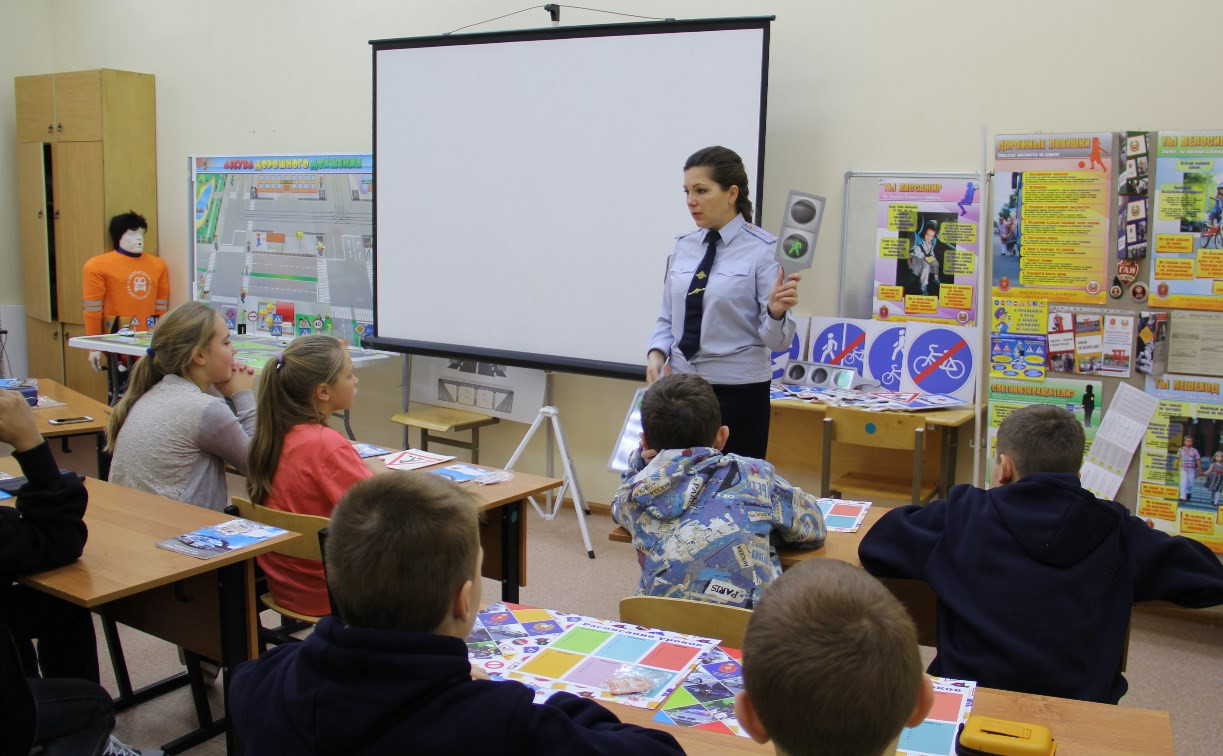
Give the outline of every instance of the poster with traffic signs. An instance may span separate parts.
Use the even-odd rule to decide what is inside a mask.
[[[784,374],[786,366],[790,360],[802,360],[803,351],[807,338],[810,320],[805,318],[798,318],[796,322],[795,334],[788,349],[771,353],[772,372],[772,380],[777,381],[781,379]]]
[[[980,338],[978,329],[909,322],[906,328],[905,340],[906,344],[902,375],[901,390],[952,395],[964,401],[974,401],[978,360],[976,345]]]
[[[879,178],[873,316],[879,320],[918,321],[965,325],[976,323],[976,297],[981,267],[978,229],[982,216],[979,180]]]
[[[1111,189],[1117,152],[1114,133],[1003,135],[997,137],[991,213],[993,229],[992,282],[995,295],[1041,298],[1054,302],[1104,304],[1111,281],[1109,228]]]
[[[1160,132],[1158,139],[1156,170],[1155,215],[1153,219],[1154,253],[1151,268],[1151,304],[1157,307],[1223,311],[1223,131],[1206,132]]]

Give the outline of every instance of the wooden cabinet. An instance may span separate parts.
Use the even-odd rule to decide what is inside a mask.
[[[105,402],[105,378],[96,392],[98,375],[87,368],[85,351],[67,347],[66,333],[82,335],[82,267],[90,257],[110,250],[109,218],[134,209],[148,220],[144,252],[158,254],[154,76],[102,68],[98,70],[19,77],[15,79],[19,224],[26,312],[31,322],[28,339],[31,374],[38,377],[40,368],[53,371],[44,375]]]

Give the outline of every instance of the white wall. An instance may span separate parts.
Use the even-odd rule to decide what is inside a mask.
[[[1169,0],[1158,5],[1138,0],[1024,0],[1007,4],[969,0],[773,0],[619,0],[599,4],[622,13],[693,18],[774,14],[766,153],[765,226],[775,226],[787,189],[794,187],[829,196],[829,214],[839,215],[843,174],[849,170],[976,170],[980,159],[980,125],[992,134],[1040,131],[1223,128],[1223,101],[1212,95],[1217,66],[1202,31],[1223,28],[1223,4],[1215,0]],[[182,0],[50,0],[50,24],[40,3],[5,4],[0,42],[12,39],[27,55],[0,46],[0,74],[107,67],[153,73],[157,77],[160,249],[173,274],[175,304],[185,298],[187,154],[370,150],[371,137],[371,39],[436,34],[522,8],[517,0],[459,2],[235,0],[189,3]],[[634,387],[624,382],[561,375],[556,398],[586,493],[595,501],[609,501],[616,479],[602,469]],[[392,442],[398,435],[386,420],[398,399],[398,371],[387,368],[364,371],[357,413],[360,436]],[[829,314],[836,310],[840,224],[824,225],[818,253],[826,262],[801,285],[800,314]],[[0,303],[21,301],[10,274],[16,262],[11,170],[0,170]],[[715,94],[734,100],[718,88],[719,72],[736,60],[675,60],[692,73],[693,118],[703,118],[702,103]],[[526,427],[509,423],[486,431],[484,462],[504,462]],[[11,88],[0,97],[0,148],[12,163]],[[533,10],[471,31],[546,26],[543,10]],[[601,23],[627,19],[564,7],[565,23]],[[457,166],[478,183],[480,166]],[[631,222],[592,215],[591,224]],[[959,465],[961,480],[971,473],[971,462]],[[675,155],[677,185],[684,156]]]

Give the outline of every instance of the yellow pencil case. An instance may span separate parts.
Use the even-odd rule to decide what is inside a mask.
[[[963,756],[1055,756],[1056,744],[1049,729],[1041,725],[1011,721],[977,715],[972,715],[961,728],[957,741],[956,753]]]

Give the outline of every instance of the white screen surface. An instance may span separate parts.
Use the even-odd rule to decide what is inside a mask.
[[[642,366],[661,300],[665,264],[676,235],[694,229],[682,193],[684,159],[699,148],[719,143],[741,154],[758,197],[767,22],[755,19],[751,28],[624,34],[611,31],[659,24],[604,27],[609,35],[497,41],[423,46],[375,48],[376,292],[376,321],[381,339],[450,346],[490,359],[505,351],[534,366],[582,370],[581,362]]]

